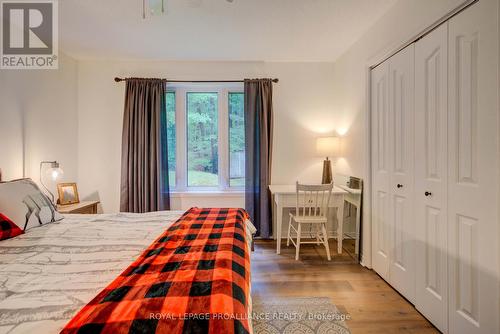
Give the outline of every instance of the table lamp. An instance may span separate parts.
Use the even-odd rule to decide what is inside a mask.
[[[42,171],[43,166],[47,164],[51,165],[50,166],[46,171],[53,181],[55,181],[60,177],[63,175],[63,171],[60,167],[60,164],[56,161],[42,161],[40,164],[40,182],[45,189],[50,195],[53,203],[55,204],[54,200],[55,201],[53,193],[49,190],[43,182]]]
[[[329,137],[321,137],[317,138],[316,145],[316,149],[319,156],[326,157],[323,164],[322,183],[327,184],[332,182],[332,171],[331,160],[329,160],[329,157],[335,157],[339,155],[340,147],[340,141],[338,137],[331,136]]]

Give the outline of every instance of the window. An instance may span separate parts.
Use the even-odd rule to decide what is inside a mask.
[[[168,85],[166,104],[168,151],[168,170],[170,190],[182,192],[187,191],[223,191],[242,190],[245,182],[245,156],[244,95],[242,86],[229,86],[217,84],[203,86],[192,84],[178,86]]]
[[[201,93],[187,92],[187,154],[188,186],[219,186],[218,173],[218,93]]]
[[[230,181],[229,179],[230,186],[245,186],[245,150],[244,105],[244,93],[235,93],[231,92],[229,95],[229,169]]]
[[[167,132],[167,136],[168,162],[168,170],[169,186],[175,188],[176,184],[176,121],[175,112],[176,114],[175,105],[175,92],[167,92],[166,101]]]

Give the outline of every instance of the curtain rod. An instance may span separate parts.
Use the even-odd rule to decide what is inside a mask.
[[[245,81],[243,80],[178,80],[156,79],[149,79],[151,80],[157,80],[164,81],[170,83],[172,82],[177,83],[239,83],[239,82],[243,83]],[[115,77],[113,81],[118,82],[125,81],[135,79],[142,79],[140,78],[123,78]],[[279,79],[275,78],[270,80],[274,83],[278,83]]]

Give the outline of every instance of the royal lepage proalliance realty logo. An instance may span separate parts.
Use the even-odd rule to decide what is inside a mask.
[[[2,30],[1,39],[1,54],[0,69],[58,69],[58,28],[57,24],[58,20],[58,7],[57,0],[41,0],[39,1],[0,1],[2,23],[1,26]]]

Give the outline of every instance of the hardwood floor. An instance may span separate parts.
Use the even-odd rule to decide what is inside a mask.
[[[295,248],[283,243],[281,255],[275,254],[275,241],[255,240],[255,250],[252,254],[252,298],[293,297],[329,297],[342,313],[351,316],[347,323],[352,333],[439,333],[414,307],[393,289],[373,271],[356,264],[353,258],[345,251],[341,256],[336,253],[336,242],[331,240],[330,247],[332,254],[332,261],[327,261],[324,247],[313,245],[301,245],[301,257],[299,261],[294,261]],[[353,247],[348,241],[345,248]]]

